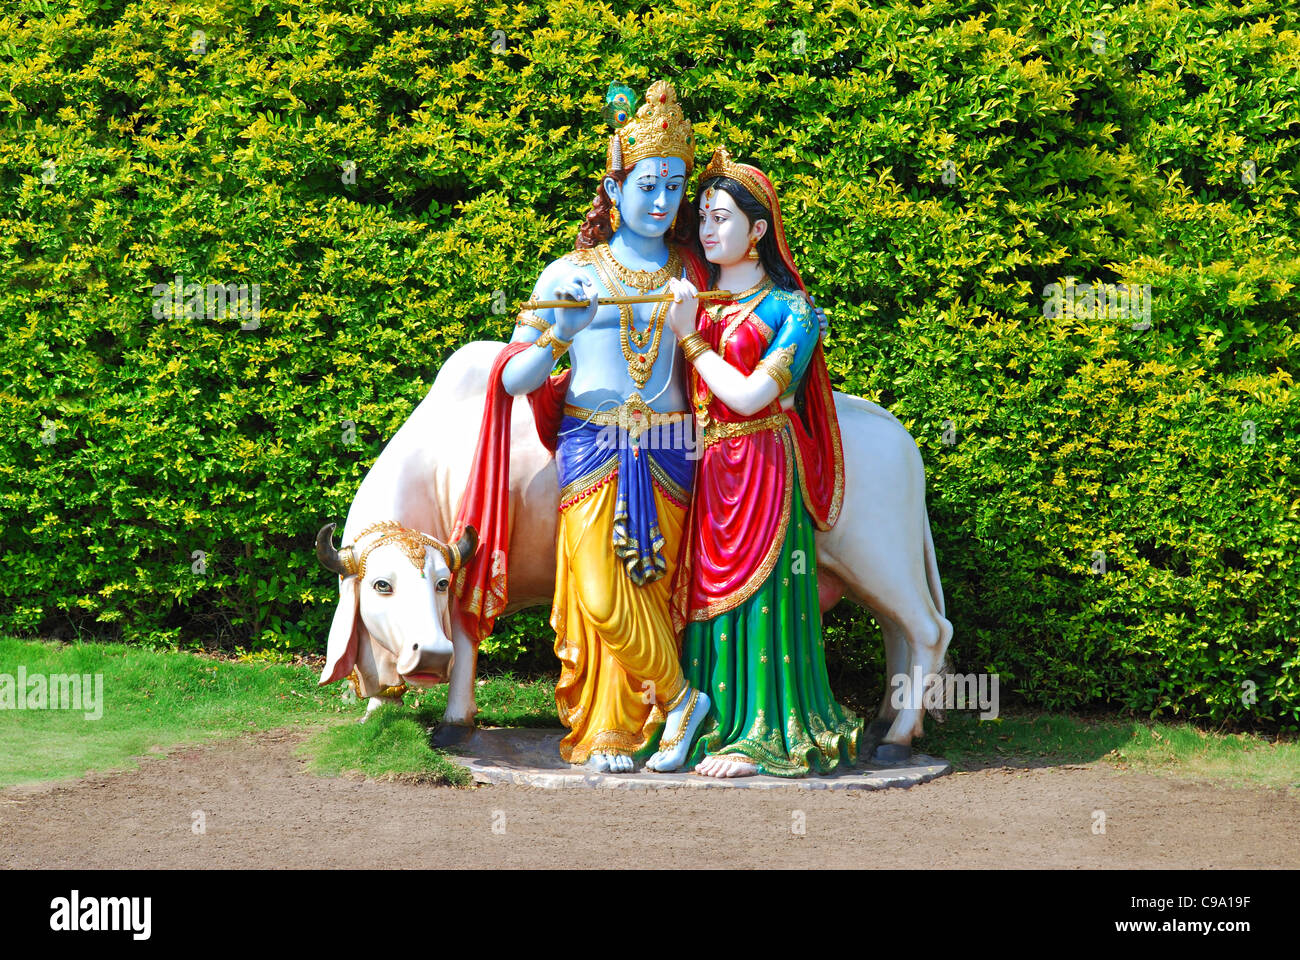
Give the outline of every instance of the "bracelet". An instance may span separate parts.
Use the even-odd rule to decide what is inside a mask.
[[[553,326],[548,328],[534,343],[535,346],[543,348],[549,345],[552,351],[553,359],[557,361],[571,345],[572,341],[563,341],[556,335]]]
[[[681,346],[686,361],[692,363],[702,354],[710,350],[710,346],[698,332],[694,332],[681,340]]]

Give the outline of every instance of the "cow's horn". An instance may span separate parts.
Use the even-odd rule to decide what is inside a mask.
[[[452,545],[455,561],[451,572],[456,572],[471,559],[476,549],[478,541],[477,532],[473,526],[467,525],[458,541]]]
[[[333,534],[336,528],[336,523],[328,523],[319,530],[316,539],[316,554],[320,562],[329,570],[342,577],[350,576],[351,572],[341,554],[333,545]]]

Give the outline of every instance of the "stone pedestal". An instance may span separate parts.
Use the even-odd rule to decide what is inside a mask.
[[[566,731],[557,729],[482,728],[475,731],[454,749],[453,759],[467,767],[478,783],[524,785],[551,789],[568,787],[614,789],[753,789],[868,790],[912,786],[952,772],[951,765],[941,759],[916,753],[902,765],[887,767],[864,763],[835,775],[798,778],[756,776],[722,779],[701,776],[691,771],[660,773],[641,771],[625,774],[599,773],[563,763],[557,746]]]

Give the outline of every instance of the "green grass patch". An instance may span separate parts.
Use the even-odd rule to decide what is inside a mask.
[[[320,732],[300,750],[311,759],[308,770],[326,777],[358,772],[372,778],[466,786],[473,781],[467,770],[430,745],[427,730],[439,723],[445,710],[448,688],[444,685],[408,694],[402,706],[384,706],[373,714],[367,722],[332,726]],[[476,690],[479,726],[558,727],[552,682],[544,680],[523,680],[508,675],[480,680]]]
[[[178,744],[200,742],[250,731],[328,722],[352,712],[335,691],[316,687],[317,672],[308,666],[221,661],[189,654],[159,652],[116,644],[63,644],[0,638],[0,673],[16,677],[21,666],[28,675],[78,674],[102,677],[102,716],[90,720],[82,709],[0,709],[0,787],[27,782],[82,776],[88,772],[135,768],[141,756],[161,753]]]
[[[1105,762],[1117,768],[1207,780],[1233,786],[1257,786],[1300,789],[1300,744],[1294,738],[1274,739],[1251,733],[1218,734],[1187,723],[1155,723],[1132,719],[1107,718],[1095,719],[1057,713],[1004,714],[995,720],[981,721],[975,714],[950,712],[943,726],[927,720],[927,736],[916,743],[917,750],[946,758],[958,769],[979,769],[994,766],[1051,766],[1076,763]]]
[[[88,770],[133,769],[141,756],[161,754],[178,745],[282,727],[319,728],[303,747],[312,771],[326,776],[356,771],[370,777],[465,785],[469,774],[429,744],[427,730],[440,722],[446,705],[447,686],[409,693],[403,706],[386,707],[360,725],[365,703],[343,701],[340,686],[318,688],[316,667],[290,663],[222,661],[187,653],[164,652],[112,644],[60,644],[0,638],[0,674],[16,675],[21,665],[28,675],[87,674],[103,677],[102,717],[87,720],[84,710],[0,710],[0,786],[85,775]],[[920,751],[948,758],[957,769],[1094,763],[1228,784],[1300,789],[1300,742],[1246,733],[1218,734],[1184,723],[1156,723],[1112,717],[1096,719],[1058,713],[1005,713],[993,722],[953,711],[943,726],[927,720],[927,736],[915,744]],[[545,679],[523,679],[509,674],[481,679],[476,689],[480,726],[557,727],[553,681]]]
[[[554,681],[547,679],[528,679],[507,674],[478,680],[475,697],[479,712],[476,719],[479,726],[518,727],[559,727],[554,695]],[[404,701],[426,725],[432,726],[440,721],[445,710],[448,689],[445,684],[430,689],[408,694]]]
[[[21,783],[83,776],[88,772],[136,768],[141,757],[164,754],[176,746],[280,727],[326,727],[307,742],[306,753],[320,756],[311,768],[322,771],[356,770],[375,777],[391,776],[429,782],[458,782],[461,769],[429,745],[425,729],[438,723],[446,706],[446,686],[407,695],[405,708],[388,708],[365,725],[352,723],[363,715],[365,703],[345,702],[340,695],[343,686],[317,687],[318,668],[255,657],[244,663],[115,644],[69,644],[0,638],[0,673],[16,678],[21,666],[27,676],[76,675],[102,676],[102,703],[98,719],[88,719],[84,710],[50,709],[0,709],[0,788]],[[557,726],[552,682],[519,680],[509,675],[485,680],[478,686],[479,723],[497,726]]]
[[[427,728],[419,715],[405,706],[387,705],[376,711],[366,722],[333,725],[321,731],[300,748],[300,753],[311,758],[308,767],[311,772],[324,776],[337,776],[347,773],[360,773],[372,778],[466,786],[472,782],[469,772],[430,746]]]

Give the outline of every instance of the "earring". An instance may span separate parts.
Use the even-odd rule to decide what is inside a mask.
[[[758,240],[752,240],[746,255],[746,259],[753,261],[757,261],[760,260],[760,256],[756,248]]]
[[[620,221],[617,204],[611,203],[610,214],[610,223],[612,231],[617,231],[620,225]]]

